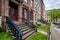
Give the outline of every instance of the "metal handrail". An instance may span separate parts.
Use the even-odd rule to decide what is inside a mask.
[[[21,29],[19,29],[17,25],[12,20],[10,17],[6,17],[6,22],[10,27],[13,30],[16,30],[20,35],[21,40],[22,40],[22,37],[24,35],[23,32],[21,31]],[[16,34],[16,32],[15,33]],[[14,32],[14,31],[13,32]]]
[[[28,25],[33,26],[33,23],[28,20],[29,19],[22,18],[23,22],[27,23]]]
[[[31,22],[27,19],[23,18],[22,17],[23,22],[27,23],[30,27],[32,27],[37,33],[37,27]]]
[[[50,30],[49,28],[47,35],[48,33],[47,40],[50,40]]]

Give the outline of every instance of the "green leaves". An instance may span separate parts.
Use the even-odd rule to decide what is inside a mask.
[[[59,10],[55,9],[51,9],[53,10],[48,11],[47,15],[50,16],[53,21],[56,19],[60,18],[60,14]]]

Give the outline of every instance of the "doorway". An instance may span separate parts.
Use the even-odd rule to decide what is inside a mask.
[[[17,21],[18,19],[18,5],[10,1],[9,2],[9,15],[12,20]]]

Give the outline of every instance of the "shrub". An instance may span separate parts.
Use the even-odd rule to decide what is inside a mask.
[[[34,28],[37,28],[37,25],[33,25]]]
[[[41,26],[41,24],[37,24],[37,26]]]
[[[38,26],[37,24],[37,27],[38,29],[43,30],[49,30],[50,24],[45,24],[45,26],[43,25]]]

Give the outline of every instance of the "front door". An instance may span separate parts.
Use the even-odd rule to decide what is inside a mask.
[[[9,2],[9,15],[12,20],[17,21],[18,19],[18,6],[15,4],[11,2]]]

